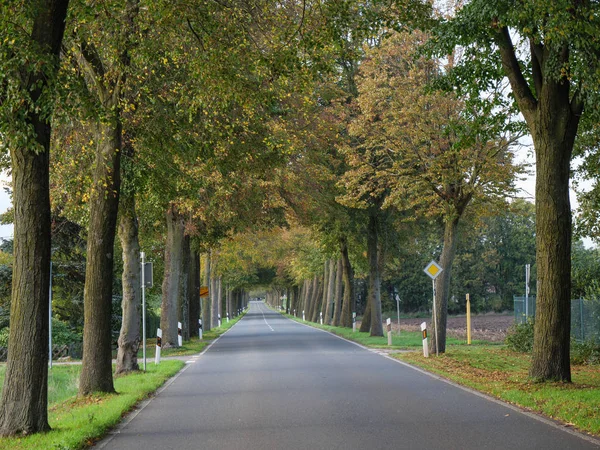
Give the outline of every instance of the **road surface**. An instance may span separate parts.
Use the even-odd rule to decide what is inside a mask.
[[[251,302],[249,313],[201,356],[195,359],[172,383],[149,402],[129,421],[97,445],[101,448],[114,450],[189,449],[231,450],[300,449],[533,449],[556,450],[600,448],[600,443],[546,423],[514,409],[457,387],[329,334],[289,320],[258,302]]]

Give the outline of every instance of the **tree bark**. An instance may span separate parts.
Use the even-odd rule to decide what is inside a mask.
[[[205,256],[206,261],[205,266],[204,285],[208,288],[209,292],[207,296],[202,299],[202,312],[203,331],[211,331],[211,293],[212,289],[210,281],[211,279],[211,252],[209,251]]]
[[[86,278],[84,290],[84,319],[82,368],[80,377],[79,394],[83,396],[95,392],[114,392],[112,368],[111,324],[112,306],[113,256],[120,188],[120,162],[122,143],[122,129],[119,112],[114,109],[113,116],[97,124],[96,137],[98,144],[96,151],[94,176],[90,197],[90,215],[87,244]]]
[[[198,321],[200,317],[200,299],[199,295],[200,287],[200,256],[196,250],[192,250],[191,254],[189,276],[189,288],[188,292],[189,298],[188,302],[190,314],[188,328],[188,333],[190,337],[198,337]]]
[[[348,251],[347,242],[345,238],[342,238],[340,244],[340,249],[342,265],[343,297],[342,307],[339,324],[343,327],[352,327],[352,313],[354,312],[355,306],[354,273],[350,261]]]
[[[324,317],[324,323],[329,325],[333,323],[333,319],[332,314],[334,312],[334,308],[333,304],[335,300],[336,275],[337,267],[337,261],[334,259],[329,259],[329,274],[328,287],[326,305]]]
[[[166,215],[167,223],[167,239],[165,251],[164,276],[162,287],[161,318],[160,322],[162,333],[162,348],[178,347],[178,307],[180,292],[180,279],[182,275],[184,231],[184,221],[174,205],[170,205]]]
[[[122,321],[118,344],[118,348],[115,375],[126,373],[139,370],[137,355],[140,343],[141,303],[140,249],[138,237],[138,224],[135,206],[134,191],[130,189],[123,191],[121,199],[118,234],[121,242],[123,263],[122,282],[123,295],[122,300]]]
[[[570,162],[579,119],[571,110],[569,103],[569,91],[553,82],[546,82],[541,94],[535,125],[532,131],[536,157],[536,243],[537,285],[536,312],[532,361],[530,376],[536,380],[571,381],[570,361],[571,287],[571,213],[569,193]]]
[[[317,323],[318,312],[320,309],[320,303],[322,294],[322,290],[323,286],[319,275],[315,275],[313,282],[313,297],[311,300],[310,321]]]
[[[444,353],[446,348],[446,335],[447,321],[448,301],[450,289],[451,274],[453,262],[455,257],[458,238],[457,230],[460,217],[456,216],[451,220],[446,222],[444,228],[444,240],[443,247],[440,259],[440,264],[443,270],[438,276],[435,281],[436,290],[435,295],[436,305],[435,312],[436,322],[434,323],[432,316],[432,324],[437,324],[437,331],[438,349],[439,353]],[[431,335],[430,348],[432,352],[436,352],[436,336],[435,326],[430,331]]]
[[[34,131],[37,151],[24,147],[11,147],[11,156],[13,184],[14,229],[13,273],[8,354],[2,396],[0,403],[0,435],[30,434],[50,430],[47,418],[48,334],[49,284],[51,227],[49,191],[49,158],[51,127],[50,120],[33,113],[25,119]],[[68,0],[38,0],[31,3],[35,5],[31,40],[40,47],[55,64],[47,65],[45,73],[35,73],[22,76],[21,80],[28,80],[21,88],[36,103],[58,69],[58,58],[64,31]]]
[[[369,285],[368,290],[369,302],[371,306],[370,311],[371,320],[370,333],[371,336],[383,336],[382,316],[381,305],[381,273],[379,253],[379,223],[376,211],[372,211],[369,216],[369,221],[367,235],[367,249],[369,265]]]
[[[182,324],[182,341],[189,341],[190,337],[189,329],[190,325],[190,308],[189,297],[190,283],[189,285],[190,277],[191,255],[190,242],[190,238],[188,235],[184,235],[182,251],[182,271],[180,279],[180,292],[179,296],[180,300],[179,311],[179,320]]]

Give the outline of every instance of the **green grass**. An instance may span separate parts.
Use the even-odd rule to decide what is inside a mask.
[[[200,352],[215,339],[221,335],[237,323],[245,314],[245,311],[239,316],[230,320],[228,324],[224,319],[220,327],[214,328],[209,331],[203,332],[203,339],[199,341],[198,337],[194,337],[189,341],[185,341],[181,347],[175,348],[163,348],[161,351],[161,357],[168,356],[184,356],[196,354]],[[155,355],[156,343],[156,338],[151,339],[147,339],[146,352],[147,360],[153,359]],[[142,363],[141,359],[143,356],[141,345],[138,354],[138,363]]]
[[[49,404],[49,421],[52,431],[25,437],[0,438],[0,450],[26,450],[69,449],[86,448],[104,435],[107,430],[117,424],[125,413],[131,410],[135,404],[146,398],[160,387],[168,379],[177,373],[184,366],[184,362],[176,360],[165,360],[160,365],[148,364],[148,372],[139,372],[115,378],[115,388],[118,394],[99,394],[81,398],[75,397],[80,366],[55,366],[52,370],[51,377],[58,383],[65,383],[67,388],[57,390],[56,397]]]
[[[283,314],[287,317],[298,322],[328,331],[345,338],[361,344],[367,347],[376,348],[401,349],[413,349],[422,347],[422,336],[420,332],[401,331],[399,335],[392,334],[392,346],[388,346],[387,335],[380,337],[371,337],[369,333],[354,332],[348,328],[328,326],[302,320],[291,315]],[[447,337],[447,345],[466,345],[466,341],[457,339],[452,337]],[[472,341],[474,345],[491,345],[486,341]]]
[[[445,377],[455,382],[483,392],[500,399],[571,425],[582,431],[600,435],[600,372],[597,366],[572,366],[572,383],[535,383],[527,376],[530,363],[530,355],[513,352],[502,346],[461,346],[448,348],[447,353],[438,357],[425,358],[418,352],[393,354],[394,357]]]

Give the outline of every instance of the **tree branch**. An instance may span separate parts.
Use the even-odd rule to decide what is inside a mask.
[[[499,46],[501,56],[502,64],[510,83],[518,105],[526,120],[531,123],[533,120],[533,114],[537,108],[537,101],[533,95],[519,65],[519,62],[516,56],[514,47],[507,27],[502,27],[497,33],[497,42]]]

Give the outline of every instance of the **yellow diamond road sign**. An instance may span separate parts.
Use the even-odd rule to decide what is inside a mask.
[[[434,261],[433,260],[425,267],[424,271],[430,278],[434,280],[442,271],[443,270],[441,266]]]

